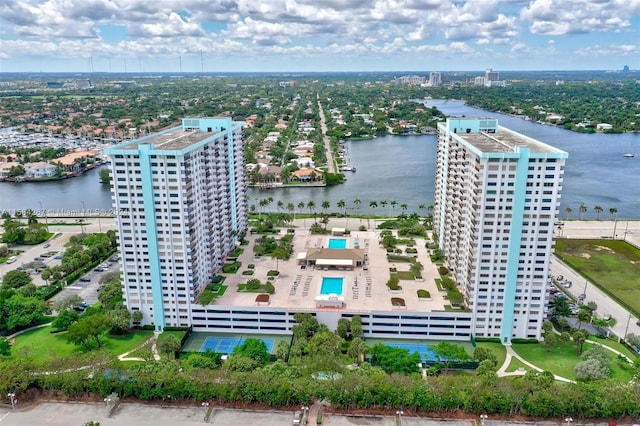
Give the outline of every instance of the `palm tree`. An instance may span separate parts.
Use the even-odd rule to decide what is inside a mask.
[[[341,199],[337,202],[337,207],[342,210],[343,216],[346,216],[346,212],[345,207],[346,205],[345,200]]]
[[[380,203],[381,206],[383,210],[384,210],[384,209],[388,203],[388,201],[386,200],[381,200]]]
[[[284,210],[284,205],[283,201],[279,200],[277,203],[277,206],[278,210]]]
[[[595,205],[597,206],[594,206],[594,210],[596,213],[596,219],[599,220],[599,215],[603,212],[603,208],[599,205]]]
[[[397,204],[398,204],[397,201],[393,200],[390,203],[390,204],[392,208],[392,212],[393,212]]]
[[[357,199],[354,199],[354,203],[356,207],[356,214],[359,215],[359,207],[361,203],[361,200],[359,198],[355,198]],[[361,222],[361,219],[360,220]]]
[[[330,207],[330,202],[328,200],[324,200],[321,205],[323,210],[323,212],[326,216],[327,212],[327,211]]]
[[[316,219],[314,211],[315,211],[315,204],[313,201],[309,201],[307,204],[307,208],[308,208],[310,213],[313,217],[314,219],[314,223],[316,223]]]
[[[286,207],[286,208],[290,215],[293,215],[293,219],[295,222],[295,205],[291,202],[289,202]]]
[[[425,210],[425,212],[427,208],[425,204],[420,204],[418,207],[418,209],[422,211],[423,210]]]
[[[374,209],[378,207],[378,205],[377,201],[373,200],[369,203],[370,208]]]
[[[27,209],[26,211],[27,221],[28,225],[30,225],[38,223],[37,216],[33,209]]]
[[[302,212],[304,209],[306,205],[305,204],[303,201],[300,201],[297,206],[300,211]],[[306,227],[306,218],[303,217],[303,227]]]
[[[287,258],[288,254],[285,250],[285,249],[279,246],[278,246],[271,252],[270,256],[274,259],[276,259],[276,269],[274,270],[278,271],[279,264],[279,260],[283,260]]]
[[[401,209],[403,210],[403,214],[405,213],[408,208],[408,205],[405,203],[401,203],[403,204],[400,204]]]
[[[609,212],[611,215],[613,219],[615,219],[617,215],[618,210],[615,208],[611,208],[610,207]]]
[[[582,203],[579,208],[579,211],[581,216],[581,220],[583,220],[584,215],[588,210],[587,206],[583,203]]]
[[[568,207],[565,208],[566,214],[566,219],[569,219],[569,216],[572,211],[571,207],[566,206]]]

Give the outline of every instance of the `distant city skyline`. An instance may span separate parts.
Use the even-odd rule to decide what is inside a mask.
[[[640,69],[640,0],[461,0],[271,0],[267,2],[252,0],[164,0],[152,6],[147,0],[1,0],[0,8],[0,72],[242,72],[437,71],[442,70],[461,71],[489,68],[497,70],[620,70],[627,64],[631,70]]]

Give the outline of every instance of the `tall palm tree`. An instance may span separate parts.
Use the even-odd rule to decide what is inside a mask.
[[[291,202],[289,202],[286,207],[286,208],[290,215],[292,214],[293,215],[293,219],[295,222],[295,205]]]
[[[427,208],[425,204],[420,204],[418,207],[418,209],[422,211],[423,210],[425,210],[425,212]]]
[[[587,206],[583,203],[582,203],[579,208],[579,211],[581,216],[581,220],[583,220],[584,216],[584,215],[588,210]]]
[[[566,218],[568,221],[570,213],[572,212],[572,208],[567,206],[565,209],[566,214]]]
[[[326,216],[327,212],[327,211],[330,207],[330,202],[328,200],[324,200],[321,205],[323,210],[323,212]]]
[[[610,207],[609,212],[614,220],[617,216],[617,212],[618,212],[617,208],[611,208]]]
[[[380,203],[381,206],[383,210],[384,210],[384,209],[388,203],[388,201],[386,200],[381,200]]]
[[[596,219],[599,220],[599,215],[603,212],[603,208],[599,205],[595,205],[597,206],[594,206],[594,210],[596,214]]]
[[[308,208],[310,213],[313,217],[314,219],[314,223],[316,223],[315,210],[315,202],[311,201],[310,200],[307,204],[307,208]]]
[[[392,208],[392,212],[394,211],[397,204],[398,204],[396,200],[392,200],[390,203],[390,204]]]
[[[345,207],[346,205],[345,200],[341,199],[337,202],[337,207],[342,210],[343,217],[344,216],[346,216],[346,212]]]
[[[284,206],[285,208],[283,201],[279,200],[277,203],[277,206],[278,210],[284,210]]]
[[[38,223],[37,216],[33,209],[27,209],[26,212],[28,226],[29,225]]]
[[[378,207],[378,205],[377,201],[373,200],[371,202],[370,200],[369,207],[373,209],[374,209]]]
[[[355,200],[354,198],[354,203],[356,210],[356,214],[359,215],[359,207],[362,201],[358,198],[356,198]],[[360,220],[361,222],[361,219]]]
[[[303,201],[300,201],[297,206],[300,211],[302,212],[304,209],[306,205],[305,204]],[[303,227],[306,227],[306,218],[303,217]]]

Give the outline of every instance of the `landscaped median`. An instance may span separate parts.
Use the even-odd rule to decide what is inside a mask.
[[[618,303],[632,312],[636,317],[640,317],[640,279],[640,250],[624,241],[618,240],[591,240],[569,239],[557,239],[555,246],[555,254],[565,263],[606,293]]]

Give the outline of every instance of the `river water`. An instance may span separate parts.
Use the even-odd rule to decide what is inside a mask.
[[[409,212],[417,211],[420,204],[428,205],[433,203],[436,147],[436,136],[385,136],[374,139],[348,142],[349,161],[357,168],[357,172],[346,172],[347,183],[327,188],[290,188],[274,190],[249,189],[249,204],[259,205],[259,200],[270,197],[274,200],[269,209],[275,211],[279,200],[285,204],[314,201],[318,212],[323,201],[330,201],[330,211],[337,211],[337,200],[344,200],[349,213],[356,213],[355,199],[362,200],[357,212],[377,214],[397,214],[402,211],[400,205],[406,204]],[[608,208],[617,208],[619,218],[640,218],[640,134],[581,134],[467,106],[462,101],[427,101],[426,105],[435,106],[450,116],[496,116],[501,125],[569,152],[565,175],[560,213],[564,217],[566,205],[574,209],[570,216],[579,217],[578,208],[583,202],[589,209],[584,218],[595,218],[594,205],[600,205],[604,210],[602,217],[609,217]],[[82,208],[107,212],[112,208],[109,187],[99,183],[97,168],[79,177],[60,181],[32,183],[0,183],[0,211],[31,208],[37,210],[41,208],[55,212],[78,211]],[[384,209],[381,205],[382,200],[398,202],[394,210],[389,203]],[[622,157],[625,152],[634,152],[637,156],[633,158]],[[370,201],[377,201],[378,208],[370,207]]]

